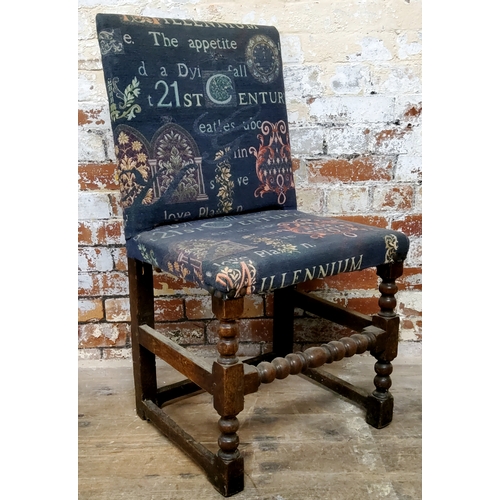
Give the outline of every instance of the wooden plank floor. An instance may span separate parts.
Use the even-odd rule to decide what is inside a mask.
[[[300,376],[292,376],[261,387],[258,393],[245,397],[245,410],[238,416],[240,423],[240,449],[245,459],[245,490],[231,498],[238,500],[379,500],[413,500],[422,498],[421,475],[422,444],[421,439],[421,344],[403,343],[394,365],[392,392],[395,398],[395,415],[391,425],[381,430],[373,429],[365,423],[363,409]],[[79,373],[79,500],[218,500],[222,499],[205,477],[204,473],[150,424],[135,415],[131,361],[80,361]],[[199,441],[216,452],[218,416],[212,406],[210,395],[203,393],[168,406],[168,413]],[[364,354],[324,367],[350,382],[371,390],[374,373],[372,356]],[[181,378],[177,372],[159,361],[159,377],[162,382],[173,382]]]

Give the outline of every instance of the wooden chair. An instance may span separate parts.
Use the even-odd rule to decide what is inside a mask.
[[[409,244],[406,236],[398,232],[297,211],[290,149],[279,35],[274,27],[104,14],[97,14],[96,23],[109,102],[124,217],[129,271],[133,359],[137,414],[152,423],[205,470],[209,480],[222,495],[230,496],[244,489],[243,458],[238,449],[238,415],[244,407],[244,396],[257,391],[260,385],[301,373],[365,407],[367,423],[381,429],[392,420],[391,361],[397,356],[399,319],[395,312],[396,279],[401,275]],[[218,358],[211,366],[154,329],[153,267],[209,290],[218,324]],[[297,291],[297,283],[373,267],[380,278],[380,313],[368,316]],[[163,411],[161,405],[200,390],[210,393],[219,418],[219,452],[214,454],[192,438]],[[244,295],[274,293],[273,352],[243,362],[238,359],[238,318],[242,316]],[[353,335],[293,354],[294,308],[299,308],[357,331]],[[376,358],[373,393],[368,393],[319,369],[321,365],[368,351]],[[185,381],[161,388],[157,386],[155,358],[159,357],[187,377]]]

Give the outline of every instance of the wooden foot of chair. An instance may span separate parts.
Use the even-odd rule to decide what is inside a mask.
[[[373,324],[386,332],[372,354],[377,360],[375,367],[376,375],[374,379],[375,391],[367,398],[366,405],[367,411],[366,422],[377,428],[382,428],[386,426],[392,421],[394,404],[393,395],[388,391],[392,384],[391,376],[393,369],[391,362],[396,358],[399,338],[399,318],[395,312],[396,302],[395,295],[398,289],[395,280],[403,273],[403,263],[394,263],[392,264],[385,264],[377,267],[377,273],[382,279],[379,288],[381,295],[379,302],[380,312],[373,319]]]
[[[218,424],[221,433],[218,440],[219,449],[217,457],[217,475],[210,478],[215,487],[225,496],[230,496],[244,489],[244,464],[238,448],[239,440],[237,433],[239,426],[237,415],[244,409],[244,365],[236,356],[238,349],[238,320],[243,312],[243,298],[224,300],[214,297],[212,303],[213,311],[219,322],[218,334],[220,339],[217,345],[219,357],[212,367],[214,407],[220,416]]]

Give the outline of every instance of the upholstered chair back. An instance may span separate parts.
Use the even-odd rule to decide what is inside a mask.
[[[109,102],[125,226],[126,239],[157,226],[204,218],[263,210],[296,208],[296,201],[290,149],[279,34],[274,27],[138,17],[127,15],[98,14],[97,29]]]

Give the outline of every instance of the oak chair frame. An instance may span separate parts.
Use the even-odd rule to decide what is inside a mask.
[[[378,429],[385,427],[392,421],[394,401],[389,389],[391,385],[392,362],[398,353],[399,318],[395,311],[397,286],[395,282],[403,273],[403,264],[399,262],[377,266],[377,273],[381,280],[380,284],[379,313],[372,316],[366,315],[299,291],[294,287],[274,290],[273,352],[242,361],[236,356],[238,349],[239,319],[243,312],[243,297],[227,299],[212,296],[212,310],[218,321],[218,359],[211,365],[183,348],[154,329],[153,267],[149,264],[129,257],[128,262],[131,312],[132,351],[137,414],[143,419],[148,420],[204,470],[210,482],[224,496],[230,496],[244,490],[244,460],[238,449],[239,441],[237,433],[239,426],[237,415],[244,409],[244,395],[256,392],[260,385],[300,373],[365,408],[367,423]],[[162,406],[179,398],[197,394],[202,390],[212,394],[214,407],[220,417],[218,424],[220,432],[218,454],[213,453],[187,433],[162,410]],[[353,335],[293,354],[294,309],[297,307],[356,331]],[[376,359],[375,366],[374,391],[370,393],[320,369],[323,364],[343,359],[367,351]],[[156,355],[186,377],[183,381],[158,388],[156,372]]]

